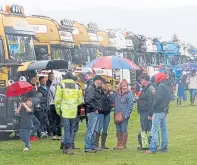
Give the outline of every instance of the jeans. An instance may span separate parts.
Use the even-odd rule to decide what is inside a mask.
[[[116,124],[116,132],[119,133],[128,133],[128,123],[129,119],[124,119],[122,123],[118,124]]]
[[[60,116],[56,113],[55,107],[54,105],[50,105],[49,120],[52,133],[53,131],[53,136],[61,136],[61,120]]]
[[[79,126],[80,116],[77,116],[76,119],[74,119],[70,132],[71,132],[71,147],[74,148],[75,148],[75,138],[78,131]]]
[[[197,90],[195,89],[189,89],[190,95],[190,100],[191,104],[194,104],[195,96],[196,98]]]
[[[141,114],[140,112],[140,116],[141,130],[144,131],[151,131],[152,123],[152,121],[150,120],[148,120],[149,112],[142,112]]]
[[[25,144],[25,148],[29,148],[30,146],[30,133],[31,129],[20,129],[19,131],[19,135],[21,139],[22,139]]]
[[[62,118],[62,123],[64,130],[64,141],[63,139],[64,147],[67,148],[71,148],[72,147],[71,142],[71,133],[73,126],[73,124],[75,119]]]
[[[166,113],[162,112],[160,113],[154,113],[152,119],[152,138],[149,148],[152,152],[156,152],[157,151],[158,141],[158,135],[159,125],[160,125],[162,141],[161,146],[161,150],[167,150],[168,148],[168,133],[167,126]]]
[[[31,134],[32,135],[37,135],[35,134],[39,131],[40,125],[40,123],[38,119],[35,115],[33,115],[32,120],[33,124],[33,128]]]
[[[95,130],[97,133],[101,133],[101,130],[103,130],[103,133],[107,134],[110,121],[110,114],[107,115],[99,114],[98,120],[96,126]]]
[[[94,135],[95,129],[99,114],[95,112],[90,112],[92,113],[87,113],[88,124],[87,129],[85,140],[85,151],[88,151],[94,149]]]

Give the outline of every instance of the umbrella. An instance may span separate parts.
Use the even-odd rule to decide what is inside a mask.
[[[85,66],[85,68],[95,68],[112,69],[127,69],[136,70],[140,70],[140,67],[139,67],[133,62],[128,59],[117,56],[103,56],[105,57],[98,58],[92,61]]]
[[[6,91],[6,96],[9,97],[15,97],[23,95],[29,92],[33,89],[33,86],[27,82],[23,81],[19,81],[17,82],[16,82],[12,84],[9,86],[8,87]]]

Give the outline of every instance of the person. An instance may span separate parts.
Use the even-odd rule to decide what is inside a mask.
[[[171,95],[172,99],[173,100],[174,100],[176,88],[176,77],[175,73],[174,73],[172,68],[171,67],[167,73],[169,79],[171,84],[172,92],[172,97]]]
[[[20,124],[19,135],[21,139],[22,139],[25,144],[25,146],[24,151],[28,151],[30,147],[30,132],[33,126],[32,119],[33,114],[32,111],[32,100],[28,98],[28,99],[24,100],[26,101],[21,103],[20,104],[16,112],[18,113],[16,114],[20,114],[21,119]]]
[[[35,141],[39,140],[38,137],[39,133],[40,123],[38,119],[35,115],[33,111],[32,121],[33,123],[33,127],[31,132],[30,141]],[[37,81],[36,77],[31,77],[29,83],[30,81],[30,83],[33,87],[32,91],[31,91],[26,94],[25,95],[26,98],[34,98],[36,96],[37,90]],[[32,103],[34,104],[34,99],[32,99]]]
[[[192,107],[194,104],[195,99],[197,92],[197,76],[196,71],[194,68],[189,76],[188,76],[186,81],[188,85],[188,87],[190,94],[190,100]]]
[[[53,140],[60,140],[61,138],[61,119],[59,115],[58,115],[56,111],[54,102],[56,91],[56,87],[59,82],[55,79],[54,79],[49,89],[48,96],[49,103],[47,104],[51,107],[49,107],[50,111],[49,114],[49,119],[51,130],[53,133]]]
[[[129,85],[127,81],[128,80],[123,79],[120,83],[118,88],[116,92],[115,103],[114,111],[114,115],[116,115],[119,113],[121,113],[123,118],[123,121],[120,123],[116,123],[115,121],[116,127],[116,133],[117,141],[117,145],[114,149],[114,150],[119,149],[126,149],[126,145],[128,136],[128,124],[133,107],[133,97],[132,93],[129,89]]]
[[[87,84],[86,85],[86,89],[89,89],[87,88],[95,82],[93,81],[94,75],[92,71],[87,71],[89,72],[85,73],[85,77],[84,78]],[[85,112],[86,126],[87,127],[88,126],[88,122],[87,115]]]
[[[150,82],[150,77],[148,75],[144,75],[141,80],[142,90],[137,102],[137,106],[138,112],[140,115],[141,130],[147,132],[147,131],[151,131],[152,123],[150,119],[152,115],[152,107],[154,99],[154,97],[156,93],[156,91],[152,84]]]
[[[64,130],[64,142],[63,153],[67,154],[72,155],[74,154],[73,150],[73,146],[75,135],[72,135],[73,131],[73,128],[74,130],[76,126],[75,123],[74,123],[77,116],[78,108],[78,106],[82,104],[83,102],[83,96],[82,91],[79,87],[74,80],[76,80],[76,78],[72,73],[68,72],[65,76],[65,80],[61,81],[57,86],[55,98],[55,101],[54,101],[57,114],[62,117],[62,123]]]
[[[166,117],[167,119],[167,114],[169,109],[169,105],[171,100],[171,96],[172,92],[171,83],[167,77],[168,76],[164,73],[159,73],[155,75],[155,80],[158,85],[155,98],[153,105],[152,112],[153,113],[152,120],[152,137],[151,142],[149,148],[145,153],[148,154],[156,153],[157,151],[158,137],[159,139],[158,134],[159,127],[160,125],[162,141],[161,146],[161,151],[163,152],[167,152],[168,148],[168,137],[167,122]]]
[[[112,104],[114,104],[114,102],[112,102],[113,98],[112,98],[113,96],[114,95],[109,93],[109,89],[106,84],[103,84],[102,86],[103,90],[102,95],[102,109],[98,111],[99,113],[99,117],[96,125],[95,132],[95,143],[97,148],[99,148],[99,139],[101,135],[101,148],[104,149],[108,149],[110,148],[106,147],[106,141],[108,133],[108,129],[110,121],[110,113],[112,108]],[[102,136],[101,133],[101,129],[102,131]]]
[[[49,89],[54,79],[55,79],[53,71],[52,73],[51,71],[48,75],[48,80],[46,82],[46,87]]]
[[[183,100],[184,100],[185,94],[185,87],[184,82],[182,77],[181,77],[178,82],[177,98],[177,106],[181,105]]]
[[[95,129],[96,125],[99,115],[98,116],[98,111],[102,109],[102,91],[101,87],[104,80],[105,81],[100,75],[96,75],[93,80],[94,82],[93,84],[89,85],[86,89],[84,101],[85,101],[85,110],[88,122],[87,123],[87,128],[85,140],[85,145],[84,149],[86,153],[94,153],[98,151],[96,150],[100,150],[95,145],[95,138],[94,140],[95,134]]]
[[[42,97],[39,99],[41,99],[40,104],[40,109],[41,109],[38,116],[39,120],[41,124],[41,137],[47,137],[50,133],[49,123],[48,118],[48,104],[47,106],[48,100],[47,102],[48,94],[48,90],[46,86],[46,81],[44,76],[40,76],[42,77],[39,77],[40,86],[38,88],[38,92],[41,93]]]

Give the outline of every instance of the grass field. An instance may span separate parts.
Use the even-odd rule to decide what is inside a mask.
[[[129,124],[129,136],[128,143],[129,151],[105,151],[94,154],[85,154],[83,151],[85,131],[85,122],[81,123],[79,132],[77,136],[76,143],[77,146],[81,147],[81,151],[76,151],[74,156],[63,155],[59,148],[59,141],[53,141],[50,139],[45,140],[41,140],[37,142],[32,142],[32,148],[29,152],[25,153],[23,151],[23,144],[20,140],[0,142],[0,165],[197,165],[197,107],[186,106],[178,107],[178,108],[171,104],[170,112],[168,116],[169,140],[169,153],[159,153],[152,155],[146,155],[142,152],[137,151],[136,149],[138,145],[137,139],[137,135],[139,131],[139,118],[135,110],[133,113]],[[116,145],[115,128],[112,119],[111,121],[110,130],[109,128],[108,146],[112,148]]]

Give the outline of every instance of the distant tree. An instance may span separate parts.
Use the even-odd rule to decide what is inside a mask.
[[[174,42],[179,43],[180,41],[179,37],[175,34],[173,34],[171,41]]]
[[[190,49],[196,49],[196,47],[189,43],[187,43],[187,47]]]

